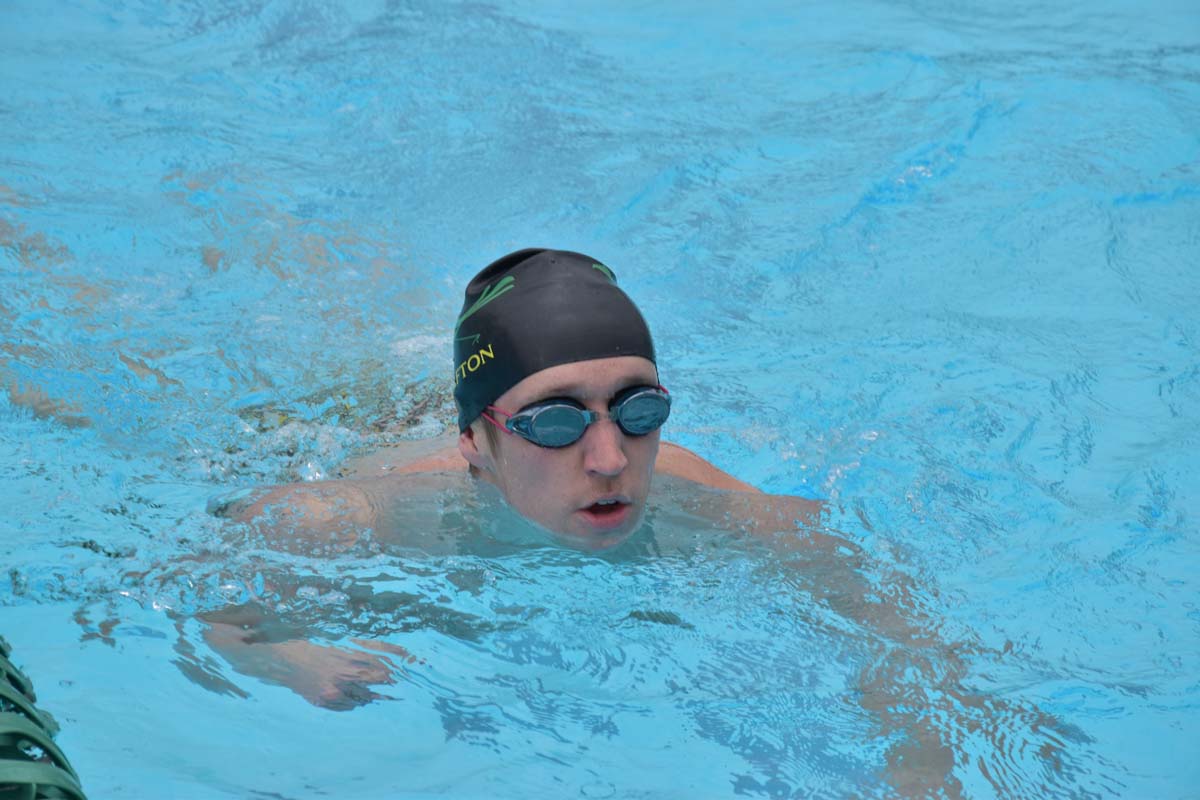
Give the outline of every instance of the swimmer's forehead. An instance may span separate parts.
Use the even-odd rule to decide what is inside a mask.
[[[653,385],[657,383],[657,370],[652,362],[642,357],[625,356],[569,363],[548,368],[528,376],[504,394],[495,405],[503,407],[505,403],[523,405],[554,397],[569,397],[584,401],[606,401],[625,388],[637,385]]]

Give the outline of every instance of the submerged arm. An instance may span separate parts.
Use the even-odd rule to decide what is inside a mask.
[[[1057,770],[1066,742],[1082,740],[1079,732],[1034,705],[976,691],[968,686],[971,658],[1002,660],[1007,655],[990,650],[972,638],[947,633],[946,624],[932,604],[937,591],[922,585],[900,569],[877,560],[847,537],[820,525],[825,505],[802,498],[736,491],[693,493],[684,508],[727,529],[739,530],[766,544],[776,554],[781,589],[806,592],[841,618],[862,627],[868,633],[874,653],[851,689],[859,705],[877,721],[879,735],[890,742],[885,756],[890,784],[904,797],[962,797],[966,791],[955,770],[975,774],[1004,794],[1004,765],[972,760],[970,739],[984,739],[994,753],[1016,734],[1025,736],[1047,770]]]
[[[335,710],[347,710],[377,697],[366,686],[392,682],[390,663],[384,656],[312,641],[310,632],[292,628],[257,605],[238,605],[198,615],[208,625],[203,637],[237,672],[290,688],[311,703]],[[368,481],[327,481],[271,487],[220,502],[209,509],[212,513],[246,524],[273,550],[311,555],[315,549],[341,552],[353,546],[365,532],[375,528],[379,520],[377,493]],[[354,639],[359,646],[378,650],[380,646]]]
[[[202,614],[200,618],[208,625],[203,637],[237,672],[291,689],[312,704],[333,710],[348,710],[381,697],[368,686],[395,683],[394,675],[401,663],[412,664],[417,660],[400,646],[358,638],[349,640],[360,650],[311,641],[312,632],[288,624],[256,605],[245,604]]]

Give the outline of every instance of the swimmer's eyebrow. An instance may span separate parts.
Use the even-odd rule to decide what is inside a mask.
[[[579,384],[557,384],[537,393],[537,397],[532,402],[537,402],[541,400],[548,399],[555,397],[575,397],[579,394],[581,388]]]

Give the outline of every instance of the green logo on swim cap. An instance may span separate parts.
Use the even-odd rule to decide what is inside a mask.
[[[454,331],[456,335],[463,322],[496,298],[513,288],[516,280],[510,275],[503,278],[497,283],[486,288],[477,301],[468,308],[457,320]]]
[[[598,263],[593,263],[592,267],[606,276],[612,283],[616,284],[616,278],[614,273],[605,265]]]

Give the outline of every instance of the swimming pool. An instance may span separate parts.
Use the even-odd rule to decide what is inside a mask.
[[[1196,450],[1200,400],[1200,179],[1200,21],[1187,3],[1022,4],[999,11],[984,3],[756,4],[752,12],[675,2],[615,11],[606,3],[318,3],[64,3],[53,15],[22,1],[0,10],[0,378],[0,462],[9,512],[0,523],[0,622],[91,797],[564,796],[576,797],[891,796],[885,751],[908,736],[944,744],[961,794],[972,797],[1185,797],[1194,792],[1198,655]],[[831,562],[789,567],[731,532],[693,530],[663,510],[677,546],[600,557],[512,544],[422,553],[386,546],[334,556],[273,549],[204,513],[209,498],[231,488],[332,475],[356,453],[439,432],[452,420],[448,331],[466,279],[496,255],[527,244],[571,247],[605,258],[646,311],[677,406],[665,434],[765,490],[828,499],[831,526],[866,555],[858,575],[882,594],[906,576],[930,630],[959,653],[889,641],[829,598],[849,577]],[[290,631],[361,653],[354,639],[403,647],[376,699],[343,713],[315,707],[288,690],[241,674],[207,647],[194,613],[252,599],[273,609]],[[504,533],[501,519],[431,501],[413,509],[413,531]],[[960,668],[967,695],[938,694],[937,677]],[[863,699],[881,685],[890,713]]]

